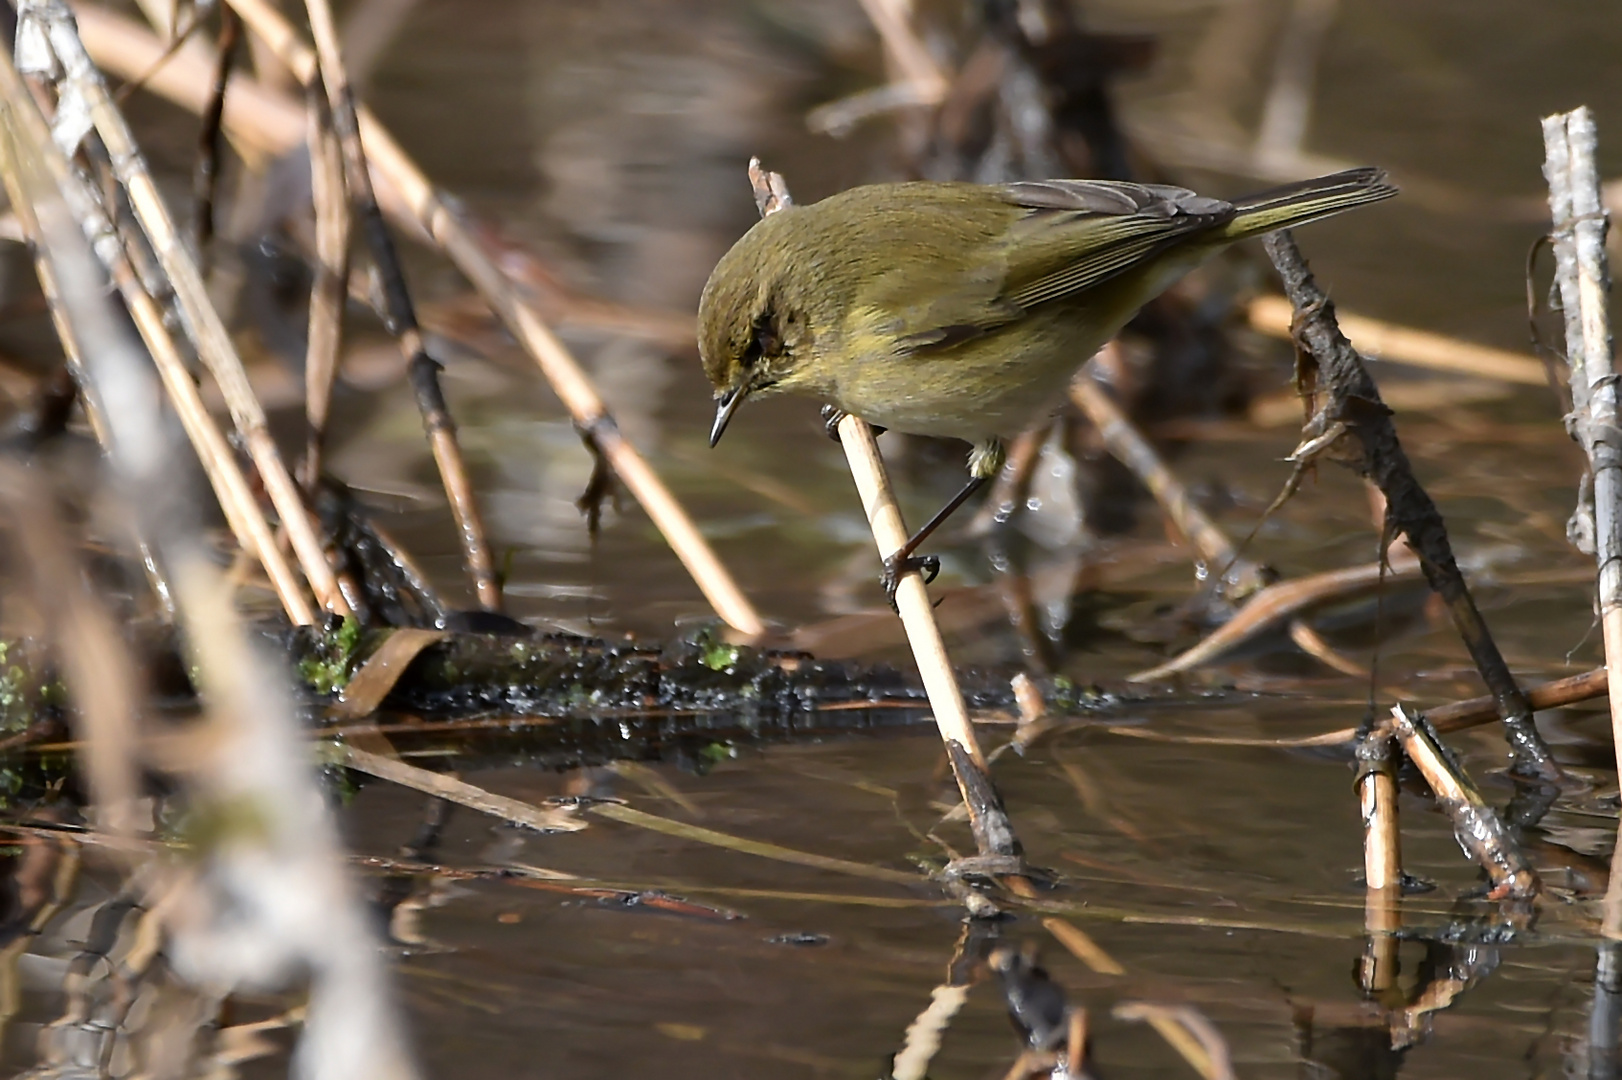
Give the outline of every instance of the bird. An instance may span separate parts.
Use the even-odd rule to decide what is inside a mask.
[[[968,480],[956,495],[884,563],[883,585],[892,604],[899,575],[914,568],[934,579],[939,559],[913,556],[929,535],[1003,466],[1006,441],[1056,407],[1074,373],[1146,304],[1207,259],[1240,240],[1314,221],[1397,194],[1383,169],[1364,167],[1284,185],[1227,202],[1178,186],[1093,179],[1054,179],[991,184],[945,181],[912,181],[858,186],[811,204],[786,206],[755,223],[719,260],[701,295],[697,314],[698,352],[717,404],[709,441],[714,447],[745,400],[791,392],[824,399],[830,432],[846,413],[880,428],[968,441]]]

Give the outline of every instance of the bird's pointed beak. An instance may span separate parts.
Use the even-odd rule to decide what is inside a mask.
[[[708,444],[713,448],[722,436],[736,410],[748,394],[748,388],[734,388],[721,395],[718,400],[717,409]]]

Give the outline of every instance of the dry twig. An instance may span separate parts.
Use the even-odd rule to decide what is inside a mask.
[[[337,763],[356,770],[543,833],[572,832],[588,827],[569,807],[542,807],[496,794],[456,778],[416,767],[393,757],[367,751],[345,744],[334,744],[333,751]]]
[[[1566,348],[1573,412],[1567,422],[1588,456],[1593,485],[1593,546],[1598,564],[1597,597],[1609,683],[1613,741],[1622,764],[1622,436],[1618,435],[1619,407],[1607,299],[1609,281],[1605,247],[1606,219],[1594,160],[1597,136],[1591,112],[1586,107],[1545,118],[1543,123],[1557,281],[1565,320]]]
[[[305,370],[307,441],[301,476],[307,491],[314,491],[320,477],[322,448],[342,344],[343,318],[349,283],[352,217],[344,170],[342,148],[330,121],[330,110],[323,86],[311,85],[306,92],[308,123],[306,141],[310,153],[316,253],[309,307]]]
[[[1533,357],[1341,311],[1337,317],[1342,330],[1361,353],[1388,363],[1396,363],[1523,385],[1548,386],[1546,367]],[[1264,295],[1252,300],[1245,311],[1252,329],[1272,337],[1290,340],[1294,309],[1286,298]]]

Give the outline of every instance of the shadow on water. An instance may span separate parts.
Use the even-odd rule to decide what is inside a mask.
[[[843,724],[763,732],[742,720],[582,760],[498,730],[450,746],[429,737],[398,742],[406,758],[524,803],[579,808],[580,832],[523,831],[388,783],[331,771],[344,835],[377,899],[416,1046],[430,1075],[596,1077],[610,1074],[884,1076],[931,1002],[958,1006],[929,1076],[1001,1076],[1020,1049],[985,957],[1035,940],[1049,979],[1089,1015],[1092,1065],[1100,1077],[1189,1074],[1154,1027],[1111,1014],[1124,1001],[1194,1006],[1219,1029],[1240,1077],[1616,1076],[1622,964],[1597,935],[1617,817],[1604,709],[1583,705],[1539,715],[1558,759],[1594,785],[1520,837],[1548,889],[1533,918],[1505,918],[1418,782],[1404,775],[1404,870],[1435,887],[1409,896],[1379,980],[1369,981],[1360,824],[1348,751],[1200,743],[1199,739],[1305,737],[1359,723],[1369,682],[1329,672],[1278,631],[1167,699],[1112,698],[1105,723],[1078,713],[995,757],[996,778],[1032,865],[1051,873],[1053,887],[993,925],[966,932],[959,903],[923,876],[974,850],[940,746],[917,708],[856,734]],[[863,125],[842,141],[807,133],[806,110],[875,83],[883,61],[859,4],[794,2],[473,3],[410,6],[362,92],[431,176],[534,252],[575,292],[654,313],[691,311],[713,262],[754,219],[742,163],[758,153],[807,201],[898,169],[887,120]],[[1415,193],[1366,218],[1314,226],[1308,254],[1343,309],[1524,351],[1524,251],[1541,226],[1538,115],[1586,101],[1600,113],[1603,174],[1622,174],[1622,24],[1596,4],[1481,2],[1450,10],[1389,1],[1339,5],[1313,88],[1308,147],[1329,159],[1383,164]],[[912,670],[877,587],[872,543],[840,455],[808,401],[768,400],[741,412],[718,450],[705,448],[713,403],[690,342],[561,321],[631,440],[650,454],[791,653]],[[510,614],[546,629],[641,642],[693,641],[710,609],[630,499],[592,542],[574,504],[592,469],[567,415],[449,271],[417,253],[410,265],[506,578]],[[996,684],[1021,667],[1068,686],[1115,686],[1198,636],[1180,609],[1197,590],[1187,557],[1148,503],[1118,498],[1116,531],[1082,542],[1053,505],[1077,497],[1041,474],[1028,502],[1048,508],[989,545],[960,537],[947,547],[940,615],[954,660]],[[1404,445],[1436,499],[1509,665],[1528,683],[1596,664],[1589,595],[1593,565],[1564,539],[1580,464],[1546,392],[1458,383],[1397,416]],[[1182,182],[1223,195],[1260,185],[1212,164],[1261,122],[1273,46],[1292,5],[1268,0],[1199,4],[1092,0],[1089,23],[1156,39],[1153,63],[1116,84],[1123,127]],[[39,1033],[87,1000],[106,1004],[140,922],[115,869],[88,850],[75,876],[45,819],[0,854],[7,875],[3,1063],[19,1072],[35,1063]],[[460,557],[408,387],[380,361],[393,348],[374,327],[355,327],[353,385],[337,399],[329,463],[462,607]],[[1378,639],[1377,695],[1429,704],[1481,693],[1467,654],[1441,615],[1407,583],[1317,612],[1315,628],[1364,664]],[[1242,537],[1285,480],[1296,430],[1225,415],[1184,420],[1175,467],[1227,529]],[[1262,529],[1250,553],[1293,577],[1372,561],[1379,542],[1360,482],[1328,467]],[[909,514],[920,519],[956,483],[959,452],[885,437]],[[1449,739],[1495,806],[1514,794],[1501,735],[1482,727]],[[134,107],[158,169],[185,175],[193,130],[157,106]],[[285,1069],[284,1001],[243,1000],[269,1055],[242,1067],[253,1076]],[[1241,332],[1242,365],[1263,397],[1286,386],[1288,348]],[[1120,970],[1078,960],[1043,929],[1053,915],[1084,929]],[[1396,365],[1375,365],[1383,393],[1421,402],[1428,380]],[[5,328],[8,350],[39,349],[38,327]],[[265,369],[277,364],[274,329],[257,328]],[[1017,716],[1009,695],[980,705]],[[1259,279],[1259,255],[1234,272]]]

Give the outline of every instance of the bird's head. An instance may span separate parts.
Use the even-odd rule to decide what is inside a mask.
[[[718,263],[703,291],[698,310],[698,344],[703,368],[716,393],[717,409],[709,444],[715,446],[739,406],[750,396],[793,388],[805,380],[812,336],[804,300],[787,287],[795,254],[775,219],[791,217],[796,211],[787,208],[756,224]]]

